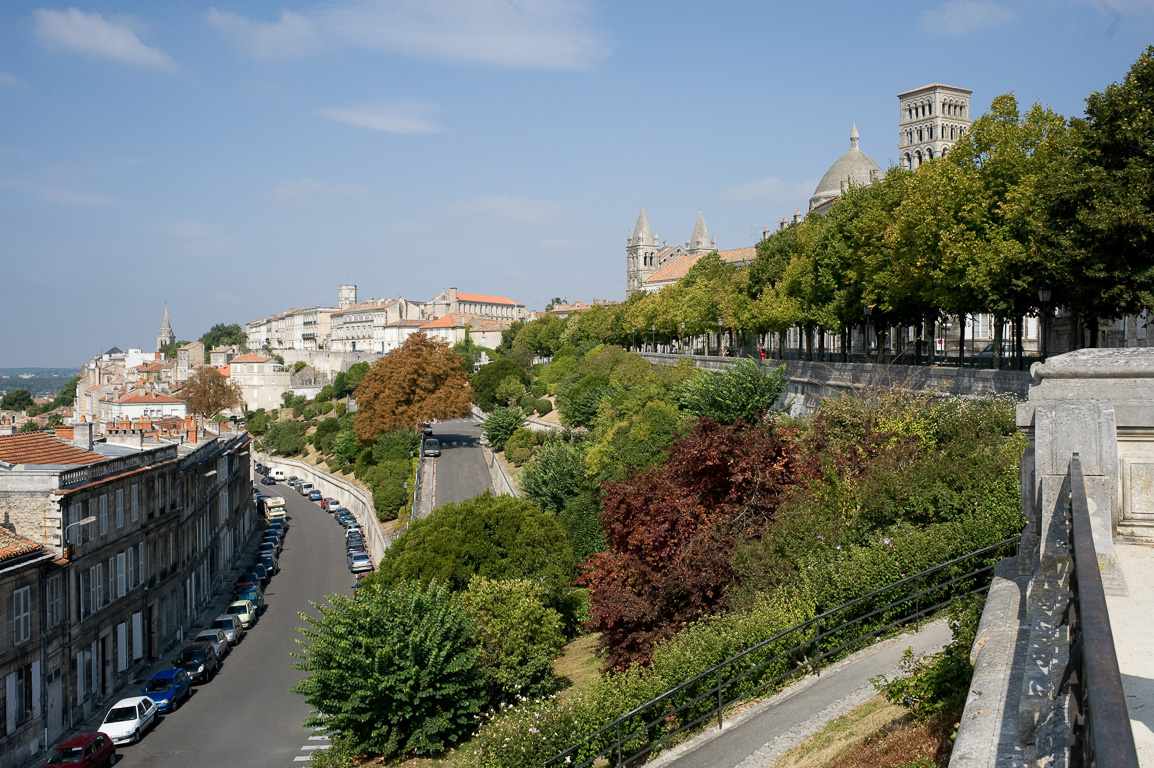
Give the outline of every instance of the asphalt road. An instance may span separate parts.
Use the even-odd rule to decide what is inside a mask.
[[[116,768],[139,766],[181,768],[206,765],[285,768],[302,764],[313,749],[328,745],[301,725],[309,710],[302,697],[287,690],[303,673],[292,670],[301,621],[298,612],[317,614],[310,601],[321,602],[332,593],[351,594],[355,580],[345,564],[343,528],[315,503],[306,500],[287,485],[257,486],[266,493],[284,496],[291,523],[277,573],[266,590],[267,609],[240,644],[230,651],[214,681],[194,687],[193,696],[176,712],[166,716],[139,744],[117,748],[123,756]]]
[[[433,436],[441,442],[442,456],[436,459],[435,506],[440,507],[447,503],[458,503],[492,489],[491,478],[480,447],[481,434],[479,425],[475,419],[469,418],[436,423]]]

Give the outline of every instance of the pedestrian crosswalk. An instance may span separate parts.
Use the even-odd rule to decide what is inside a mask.
[[[300,751],[305,754],[298,755],[293,758],[293,763],[303,763],[308,761],[313,753],[317,750],[327,749],[330,738],[327,734],[319,732],[315,732],[307,738],[311,742],[321,742],[323,743],[307,744],[300,747]]]

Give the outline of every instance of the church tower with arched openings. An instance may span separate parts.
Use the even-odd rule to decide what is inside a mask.
[[[934,83],[898,95],[900,103],[899,134],[899,166],[904,169],[914,170],[923,162],[945,156],[970,127],[970,104],[971,90]]]
[[[651,231],[644,206],[642,206],[634,231],[627,239],[626,255],[627,261],[627,296],[641,289],[644,281],[660,268],[657,262],[659,248],[657,235]]]
[[[157,337],[157,352],[161,352],[162,348],[175,343],[176,339],[175,335],[171,327],[167,307],[165,303],[164,315],[161,327]]]

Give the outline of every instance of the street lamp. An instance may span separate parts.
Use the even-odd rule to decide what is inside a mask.
[[[631,349],[636,349],[636,340],[635,338],[636,328],[632,326],[631,331]]]
[[[682,348],[681,350],[684,354],[684,348],[685,322],[681,320],[680,325],[680,329],[679,344]]]
[[[655,331],[656,327],[653,323],[651,326],[651,346],[654,353],[656,353],[655,338]]]
[[[722,348],[723,320],[721,316],[717,319],[718,335],[718,355],[722,356],[723,352]]]
[[[94,516],[89,516],[78,521],[72,523],[66,526],[63,532],[62,542],[65,549],[65,556],[69,559],[71,559],[71,553],[68,549],[68,531],[72,528],[77,526],[89,524],[95,522],[97,518]]]
[[[1039,335],[1039,354],[1041,361],[1045,361],[1048,350],[1047,347],[1047,340],[1049,309],[1048,306],[1052,296],[1052,290],[1044,286],[1038,289],[1039,300],[1041,305]]]

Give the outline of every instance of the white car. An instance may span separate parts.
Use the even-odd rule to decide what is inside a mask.
[[[202,641],[211,643],[214,647],[218,659],[222,659],[229,650],[230,646],[225,632],[221,629],[207,629],[198,633],[195,638],[195,641]]]
[[[157,722],[158,706],[152,699],[143,696],[121,699],[109,710],[99,730],[109,736],[115,744],[135,743],[140,740],[141,736]]]

